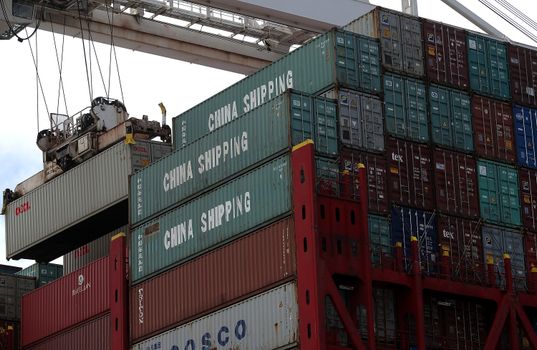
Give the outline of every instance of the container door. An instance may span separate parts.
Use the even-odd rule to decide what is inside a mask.
[[[497,166],[492,163],[483,161],[479,161],[478,164],[479,190],[481,215],[485,220],[493,222],[498,222],[500,217],[500,213],[499,196],[497,188],[498,185]]]
[[[318,97],[314,99],[314,106],[315,118],[314,122],[315,136],[315,147],[317,152],[329,156],[336,156],[338,153],[337,128],[337,119],[336,102],[328,99]]]
[[[356,45],[358,57],[357,61],[358,67],[358,76],[359,80],[358,87],[373,92],[380,92],[382,88],[381,83],[380,53],[379,43],[372,39],[365,38],[360,36],[356,36]]]
[[[420,76],[424,75],[423,47],[422,38],[422,30],[420,21],[416,19],[401,16],[400,20],[401,23],[403,61],[403,71]]]
[[[428,142],[429,138],[427,115],[427,106],[425,85],[417,80],[411,79],[406,79],[405,84],[406,102],[407,110],[406,110],[408,122],[407,130],[408,130],[407,136],[411,139],[420,142]]]
[[[399,137],[406,137],[407,133],[406,124],[407,124],[405,108],[406,109],[403,86],[403,79],[399,76],[388,74],[384,75],[384,90],[385,94],[384,98],[386,125],[387,132]]]
[[[507,225],[520,226],[521,223],[520,218],[520,205],[519,196],[518,175],[515,169],[501,165],[499,168],[499,178],[501,222]]]
[[[339,31],[336,34],[336,69],[337,81],[350,87],[358,87],[358,78],[357,73],[358,63],[356,62],[357,52],[355,37],[352,33]]]
[[[397,70],[402,70],[403,68],[402,52],[400,26],[400,16],[397,14],[383,11],[379,11],[381,39],[382,55],[382,63]]]

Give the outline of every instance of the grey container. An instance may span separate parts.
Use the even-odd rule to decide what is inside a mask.
[[[130,182],[130,223],[134,228],[163,211],[178,206],[194,195],[208,191],[216,185],[282,153],[286,149],[307,139],[314,139],[317,152],[334,156],[337,152],[336,104],[331,100],[300,93],[295,91],[284,93],[192,143],[162,159],[132,176]]]
[[[322,95],[324,96],[336,99],[338,104],[339,138],[340,142],[347,147],[367,150],[373,152],[383,152],[385,148],[385,143],[384,122],[382,108],[383,104],[379,98],[369,94],[347,89],[334,89]]]
[[[14,259],[25,258],[43,262],[48,262],[127,223],[128,217],[128,176],[166,153],[166,149],[171,151],[171,145],[152,141],[137,141],[133,144],[119,143],[89,159],[83,163],[22,196],[9,204],[6,213],[6,244],[7,258]],[[22,212],[16,208],[26,208]]]
[[[20,320],[21,314],[20,306],[22,295],[27,293],[36,288],[36,279],[32,277],[14,275],[4,274],[0,274],[0,319],[5,320],[16,321]]]
[[[517,290],[525,290],[526,286],[526,274],[523,241],[523,235],[518,231],[497,226],[483,225],[482,233],[483,239],[484,262],[487,263],[487,255],[493,256],[497,279],[496,283],[505,289],[505,274],[503,254],[509,254],[511,261],[514,286]]]
[[[298,310],[297,289],[295,281],[278,287],[197,319],[133,345],[132,350],[160,349],[237,349],[245,350],[276,349],[287,349],[298,342]]]
[[[343,27],[343,29],[356,33],[380,39],[381,47],[382,65],[389,70],[393,70],[421,77],[424,75],[424,66],[422,34],[422,25],[418,18],[409,16],[379,7],[375,9]]]
[[[36,263],[16,273],[16,275],[31,277],[36,278],[36,282],[38,287],[39,287],[55,280],[63,276],[63,266],[58,264],[46,263]]]
[[[127,234],[129,226],[125,225],[105,235],[70,252],[63,257],[63,264],[64,274],[68,274],[81,268],[99,259],[109,255],[110,243],[112,237],[121,232]]]
[[[130,279],[133,284],[152,275],[159,273],[175,265],[239,236],[291,211],[291,191],[290,155],[284,155],[269,162],[187,203],[132,230],[131,243],[131,272]]]
[[[273,63],[224,90],[173,119],[173,137],[175,149],[183,147],[214,130],[237,118],[258,106],[281,94],[288,89],[294,89],[307,93],[315,93],[325,91],[335,85],[349,87],[375,93],[381,92],[379,53],[379,45],[377,40],[340,30],[333,30],[325,34],[321,35]]]

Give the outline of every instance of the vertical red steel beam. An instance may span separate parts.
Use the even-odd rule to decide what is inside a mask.
[[[504,297],[500,303],[496,312],[496,314],[490,330],[483,350],[495,350],[497,347],[507,316],[510,311],[508,298]]]
[[[416,343],[418,350],[426,350],[425,333],[425,325],[424,314],[423,297],[422,280],[420,262],[419,244],[416,236],[411,236],[411,248],[412,270],[414,281],[414,288],[413,292],[414,300],[416,327]]]
[[[511,309],[509,316],[509,334],[510,340],[511,350],[520,350],[520,342],[517,323],[516,314],[514,309]],[[505,253],[503,256],[504,263],[505,277],[507,294],[506,298],[509,298],[511,301],[514,294],[513,278],[512,273],[511,259],[509,254]]]
[[[403,247],[402,242],[396,242],[395,247],[395,270],[398,272],[403,272],[404,270],[404,260]]]
[[[532,265],[530,269],[530,272],[528,278],[528,292],[532,294],[533,294],[537,293],[537,267]]]
[[[14,341],[14,330],[13,326],[9,325],[8,327],[7,325],[6,336],[6,349],[9,350],[15,350]]]
[[[110,308],[111,328],[111,348],[115,350],[128,350],[128,313],[127,296],[128,292],[127,277],[127,268],[128,264],[126,254],[126,237],[125,233],[119,233],[111,238],[111,242],[109,256],[110,270],[110,298],[111,304]]]
[[[537,335],[530,322],[526,315],[526,314],[522,307],[518,303],[514,303],[513,307],[515,310],[517,314],[520,321],[521,325],[525,332],[527,336],[527,338],[530,344],[533,349],[537,349]]]
[[[320,252],[318,239],[315,229],[315,177],[314,146],[312,140],[307,140],[293,147],[291,157],[293,206],[295,218],[295,233],[297,257],[297,273],[299,316],[299,335],[302,349],[321,350],[326,349],[324,317],[324,296],[319,291],[318,269]]]
[[[506,286],[506,290],[509,295],[513,295],[514,293],[513,278],[512,273],[511,260],[510,255],[505,253],[506,254],[503,254],[505,278]]]
[[[494,259],[492,255],[488,254],[487,254],[486,258],[487,268],[487,277],[488,283],[490,287],[496,287],[496,279],[494,263]]]
[[[372,279],[372,270],[370,246],[368,223],[368,193],[367,170],[364,164],[359,163],[358,167],[359,169],[360,201],[359,205],[360,209],[360,225],[359,225],[361,232],[358,233],[358,242],[362,242],[360,244],[361,265],[365,299],[365,305],[367,312],[368,349],[372,350],[376,349],[374,306]]]

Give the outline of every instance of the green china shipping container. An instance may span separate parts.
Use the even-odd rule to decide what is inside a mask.
[[[379,53],[379,44],[376,40],[341,30],[333,30],[320,36],[264,68],[224,90],[173,119],[174,148],[181,148],[246,113],[256,107],[281,94],[288,89],[294,89],[309,93],[316,93],[336,85],[377,93],[381,92]]]
[[[479,93],[502,99],[508,99],[511,97],[510,90],[506,44],[488,37],[472,33],[467,33],[467,41],[469,68],[470,84],[471,89]]]
[[[48,263],[36,263],[16,273],[16,275],[31,277],[35,277],[37,281],[37,287],[39,287],[55,280],[63,276],[63,266],[58,264]]]
[[[136,226],[165,210],[175,207],[202,191],[206,192],[219,183],[273,157],[294,145],[308,139],[314,139],[317,151],[333,156],[337,153],[336,105],[333,101],[292,91],[288,91],[185,147],[132,175],[130,183],[130,221],[132,226]]]
[[[259,167],[252,171],[229,182],[222,186],[138,227],[132,231],[131,246],[131,282],[134,283],[167,269],[175,265],[248,232],[291,211],[292,207],[290,185],[291,187],[290,159],[289,155],[284,155]]]
[[[471,105],[470,96],[466,93],[459,90],[441,87],[437,85],[430,85],[429,92],[429,110],[430,114],[432,138],[433,142],[439,145],[463,151],[472,152],[474,148],[472,122]]]
[[[425,143],[429,141],[429,135],[427,115],[427,110],[426,91],[424,83],[418,80],[393,74],[384,74],[384,114],[386,122],[386,128],[388,133],[394,136],[408,140]]]
[[[519,194],[519,183],[517,170],[513,167],[490,161],[482,160],[478,160],[477,164],[478,169],[479,196],[481,216],[486,222],[511,226],[521,226]]]

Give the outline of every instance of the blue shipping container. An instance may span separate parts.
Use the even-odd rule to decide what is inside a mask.
[[[407,269],[410,269],[411,245],[411,236],[417,236],[419,245],[421,268],[423,272],[428,273],[434,272],[436,268],[437,262],[438,238],[437,240],[437,223],[436,214],[420,210],[404,207],[393,207],[391,215],[391,238],[393,247],[398,242],[402,244],[404,253],[407,263]]]
[[[515,118],[515,137],[517,153],[517,159],[519,165],[535,169],[537,169],[537,152],[536,148],[537,134],[537,109],[530,108],[517,105],[513,105],[513,114]]]

